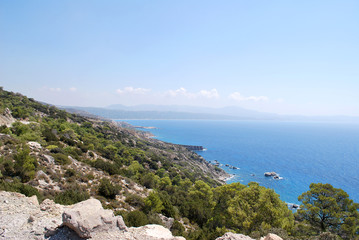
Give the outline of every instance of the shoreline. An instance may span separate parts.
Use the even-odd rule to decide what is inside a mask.
[[[225,159],[219,157],[216,159],[220,160],[223,166],[216,166],[222,170],[216,174],[213,179],[218,180],[223,184],[229,184],[233,182],[237,182],[245,185],[251,182],[258,182],[261,186],[275,190],[277,193],[281,195],[281,201],[297,204],[299,203],[296,198],[298,195],[292,197],[291,192],[284,192],[283,189],[282,184],[273,182],[272,178],[264,181],[263,172],[262,171],[258,172],[253,172],[253,179],[249,174],[254,170],[247,170],[237,163],[230,163],[229,165],[233,164],[233,165],[239,167],[234,170],[224,167],[225,163],[227,163]],[[170,142],[171,140],[169,136],[165,135],[163,136],[167,136],[168,140],[167,142],[165,138],[164,140],[161,131],[154,130],[156,133],[156,135],[153,134],[150,128],[148,132],[146,129],[137,129],[141,132],[144,132],[152,134],[151,138],[162,142],[171,144],[176,145],[176,143]],[[216,168],[215,164],[211,163],[211,159],[213,159],[213,155],[211,158],[211,154],[206,154],[198,151],[194,151],[205,160],[206,164],[209,164]],[[151,126],[156,126],[157,123],[159,127],[162,126],[161,123],[151,122],[152,123],[142,122],[135,122],[139,125],[146,126],[147,124]],[[158,139],[158,135],[162,135],[162,139]],[[277,185],[281,185],[279,186],[280,191],[277,191]],[[184,138],[184,140],[189,140],[192,138]],[[212,148],[211,152],[216,150]],[[274,169],[272,169],[265,170],[270,171]],[[175,131],[170,133],[175,134]],[[160,129],[157,126],[156,129]],[[174,137],[176,140],[176,135]]]

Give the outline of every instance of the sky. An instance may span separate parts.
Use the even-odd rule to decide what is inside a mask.
[[[35,0],[0,0],[0,85],[6,90],[17,92],[51,104],[63,105],[104,107],[112,104],[135,105],[141,104],[186,105],[214,107],[235,106],[271,113],[305,115],[344,115],[359,116],[359,1],[353,0],[302,0],[298,1],[260,0],[255,1],[239,0],[214,1],[210,0],[149,0],[67,0],[57,1]]]

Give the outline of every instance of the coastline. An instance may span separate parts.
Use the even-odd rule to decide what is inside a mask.
[[[220,182],[222,184],[227,184],[227,180],[228,181],[236,176],[233,174],[228,173],[225,169],[218,167],[212,164],[202,156],[195,150],[190,150],[185,146],[189,146],[191,145],[187,145],[177,144],[160,140],[156,138],[156,135],[151,132],[145,130],[150,130],[159,129],[156,127],[136,126],[126,122],[126,127],[129,127],[135,130],[140,136],[152,141],[163,144],[164,145],[169,145],[176,148],[184,149],[188,151],[196,154],[199,160],[197,165],[203,164],[201,168],[204,174],[205,173],[210,173],[211,177],[216,181]],[[216,170],[216,168],[220,168],[220,171]]]

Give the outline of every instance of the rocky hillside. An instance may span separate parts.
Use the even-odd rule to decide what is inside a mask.
[[[22,194],[0,191],[0,239],[42,239],[63,240],[68,239],[77,240],[90,238],[100,240],[104,239],[109,240],[121,239],[132,240],[183,240],[186,238],[173,236],[170,230],[160,225],[151,224],[140,227],[127,227],[124,222],[121,216],[115,216],[112,211],[103,209],[100,201],[93,198],[70,206],[64,206],[47,199],[40,204],[35,196],[31,197],[27,197]],[[253,240],[252,238],[239,234],[227,233],[221,237],[216,240]],[[263,240],[281,240],[281,238],[273,234],[269,234]]]
[[[158,239],[159,235],[164,239],[180,239],[172,236],[182,236],[189,240],[226,239],[260,239],[263,235],[266,239],[274,239],[268,233],[275,233],[284,239],[337,239],[338,234],[344,239],[354,239],[359,233],[357,226],[359,205],[349,204],[351,212],[344,211],[345,223],[342,228],[331,228],[332,233],[323,233],[323,229],[305,219],[305,215],[294,215],[274,191],[263,187],[254,182],[244,185],[240,183],[224,184],[224,179],[230,176],[219,168],[210,164],[199,155],[181,146],[159,141],[124,124],[120,125],[115,122],[72,114],[19,94],[5,91],[0,87],[0,190],[7,191],[1,193],[0,206],[0,238],[5,239],[74,239],[82,237],[109,239]],[[18,192],[29,197],[7,192]],[[96,212],[87,212],[91,208]]]

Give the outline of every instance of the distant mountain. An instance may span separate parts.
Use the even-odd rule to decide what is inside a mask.
[[[359,123],[359,117],[353,116],[312,116],[290,115],[282,115],[270,113],[265,113],[233,106],[218,108],[202,107],[173,105],[140,105],[134,106],[112,105],[105,108],[87,107],[77,107],[73,106],[69,107],[61,107],[68,111],[91,116],[96,115],[104,118],[115,119],[166,119],[170,120],[175,119],[214,120],[253,120],[276,121],[329,122]]]
[[[220,118],[228,118],[229,115],[233,119],[264,119],[262,120],[279,119],[280,115],[269,113],[264,113],[246,109],[234,106],[219,108],[201,107],[195,106],[173,105],[146,105],[126,106],[118,104],[116,105],[111,105],[107,107],[107,109],[127,111],[139,111],[144,112],[142,111],[161,112],[173,112],[201,114],[205,114],[216,115]]]
[[[85,111],[88,114],[100,116],[105,118],[114,119],[123,119],[121,120],[130,119],[169,119],[167,120],[174,119],[183,119],[183,120],[187,119],[202,120],[206,119],[213,120],[238,120],[239,118],[235,116],[223,115],[207,113],[196,113],[186,112],[164,111],[141,111],[119,110],[109,109],[105,108],[85,107],[62,107],[69,111],[74,113],[78,113],[84,115]],[[251,118],[245,118],[249,120]]]

